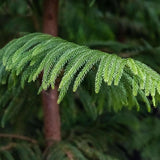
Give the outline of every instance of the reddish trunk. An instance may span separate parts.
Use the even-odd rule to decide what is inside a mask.
[[[53,145],[52,144],[56,141],[60,141],[61,138],[60,121],[59,105],[57,104],[58,94],[58,87],[54,87],[56,88],[54,90],[50,89],[47,91],[42,91],[43,108],[44,112],[44,119],[45,137],[47,142],[47,146]],[[58,34],[58,23],[57,25],[58,17],[58,0],[44,0],[44,11],[43,28],[43,32],[55,36],[59,35]]]
[[[58,0],[44,0],[44,11],[43,26],[43,32],[46,33],[50,34],[54,36],[57,36],[58,34],[58,22],[57,24],[58,20]]]
[[[47,91],[42,91],[43,108],[44,112],[44,119],[45,135],[46,141],[48,146],[52,145],[54,142],[60,141],[61,137],[60,128],[60,122],[59,105],[57,103],[58,94],[57,90],[57,86],[54,90],[50,89]]]

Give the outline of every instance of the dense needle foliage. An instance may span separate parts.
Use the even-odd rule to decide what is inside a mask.
[[[69,159],[88,160],[159,160],[160,156],[159,149],[160,132],[159,121],[160,82],[159,43],[160,27],[159,19],[160,13],[158,0],[151,1],[147,0],[138,1],[124,0],[94,1],[96,0],[79,1],[60,1],[59,32],[60,38],[55,38],[45,34],[37,33],[41,31],[42,11],[42,1],[29,0],[23,1],[17,0],[14,2],[2,1],[0,5],[0,23],[4,22],[0,31],[1,38],[0,63],[0,119],[1,123],[0,134],[0,159],[5,160],[40,160],[44,159],[51,160],[65,160]],[[58,103],[60,103],[62,124],[62,141],[48,149],[44,150],[43,126],[42,124],[43,116],[40,97],[38,93],[50,87],[54,88],[57,78],[59,83],[59,98]],[[44,73],[42,79],[42,85],[37,78],[43,69]],[[9,41],[14,38],[18,38],[11,41]],[[15,9],[18,4],[19,8]]]

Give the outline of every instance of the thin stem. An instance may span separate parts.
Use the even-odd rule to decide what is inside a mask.
[[[24,140],[30,142],[34,144],[37,144],[37,141],[28,137],[20,135],[12,134],[8,134],[0,133],[0,138],[8,138],[17,139]]]
[[[9,150],[15,147],[16,147],[17,144],[15,143],[9,143],[8,145],[0,147],[0,151],[4,151]]]

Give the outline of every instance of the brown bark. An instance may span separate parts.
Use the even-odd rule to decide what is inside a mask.
[[[50,89],[47,91],[42,91],[43,108],[44,112],[44,120],[45,134],[45,138],[48,146],[52,145],[55,142],[60,141],[61,137],[60,126],[60,122],[59,105],[57,103],[58,95],[57,86],[54,90]]]
[[[43,32],[46,33],[50,34],[54,36],[57,36],[58,34],[58,0],[44,0],[44,11],[43,26]]]
[[[58,87],[56,86],[54,90],[50,89],[49,89],[46,91],[42,91],[42,96],[44,115],[44,120],[45,138],[47,143],[47,147],[55,143],[54,142],[60,141],[61,137],[60,123],[60,119],[59,106],[57,103],[58,95]],[[43,27],[43,32],[49,34],[54,35],[52,36],[57,36],[58,34],[58,0],[44,0],[44,8]]]

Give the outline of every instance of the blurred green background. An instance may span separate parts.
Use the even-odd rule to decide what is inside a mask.
[[[75,94],[69,92],[61,104],[62,137],[62,141],[53,149],[53,153],[57,153],[57,160],[64,154],[64,148],[71,150],[77,159],[98,160],[160,160],[160,117],[159,104],[156,108],[152,107],[152,111],[148,113],[146,108],[142,102],[140,112],[135,109],[130,110],[125,108],[120,111],[116,112],[112,110],[107,106],[102,109],[105,104],[105,97],[103,93],[97,103],[92,92],[87,92],[83,87]],[[160,73],[160,0],[60,0],[59,5],[59,36],[69,41],[84,45],[110,53],[115,53],[124,58],[131,57],[139,60],[145,63]],[[0,90],[0,119],[5,122],[5,127],[0,127],[0,133],[21,134],[32,138],[38,140],[38,145],[27,143],[19,140],[0,138],[0,156],[2,153],[2,160],[5,160],[5,153],[3,147],[9,144],[15,144],[19,147],[11,147],[5,150],[12,153],[16,160],[23,159],[23,149],[29,148],[25,156],[29,160],[31,159],[28,152],[37,154],[37,159],[41,159],[41,155],[44,148],[43,127],[43,116],[41,104],[41,96],[37,95],[38,82],[35,84],[30,84],[22,91],[16,90],[16,96],[14,91],[7,93],[8,99],[3,101],[3,96],[5,87]],[[0,0],[0,47],[2,47],[14,38],[19,37],[25,34],[33,32],[42,32],[43,10],[43,4],[42,0]],[[84,82],[91,85],[89,80],[92,76],[92,71],[90,77]],[[6,108],[11,114],[7,117]],[[10,100],[14,98],[14,103],[10,104]]]

